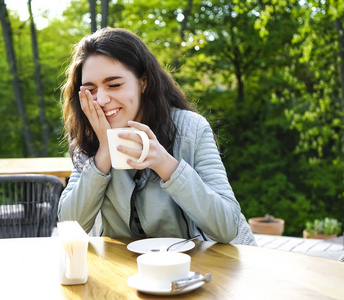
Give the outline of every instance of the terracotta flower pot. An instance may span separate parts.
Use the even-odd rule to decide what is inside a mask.
[[[256,217],[254,218],[250,218],[248,221],[249,224],[253,233],[259,234],[276,235],[282,235],[284,230],[284,219],[274,218],[272,220],[268,221],[263,217]]]
[[[303,238],[318,239],[322,239],[326,240],[327,239],[331,239],[337,237],[337,234],[328,235],[320,234],[314,235],[313,233],[313,235],[308,232],[305,230],[303,230]]]

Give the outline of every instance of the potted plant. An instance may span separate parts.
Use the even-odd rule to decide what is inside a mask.
[[[248,221],[249,224],[253,233],[259,234],[276,235],[282,235],[282,234],[284,230],[284,221],[283,219],[275,218],[271,215],[267,214],[263,217],[258,217],[250,218]]]
[[[322,239],[328,239],[335,238],[340,232],[341,234],[341,228],[342,224],[335,219],[331,218],[326,218],[322,219],[317,219],[311,222],[309,220],[306,224],[306,228],[303,232],[303,237],[305,238]]]

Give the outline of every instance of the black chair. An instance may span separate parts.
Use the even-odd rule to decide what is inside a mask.
[[[58,203],[63,187],[58,177],[50,175],[37,175],[29,174],[27,175],[0,175],[0,238],[38,237],[50,237],[56,224]]]

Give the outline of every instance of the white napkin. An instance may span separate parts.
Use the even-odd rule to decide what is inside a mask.
[[[62,257],[62,266],[65,271],[65,277],[68,279],[75,280],[87,278],[87,251],[89,238],[85,231],[81,227],[76,221],[67,221],[63,222],[59,222],[57,226],[59,233],[60,241],[65,253]]]

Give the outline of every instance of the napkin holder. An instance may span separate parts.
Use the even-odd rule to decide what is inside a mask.
[[[88,236],[78,223],[75,221],[67,221],[58,223],[59,236],[61,241],[60,254],[60,272],[59,276],[61,285],[75,285],[84,284],[88,281],[87,264],[87,256],[88,240]]]

